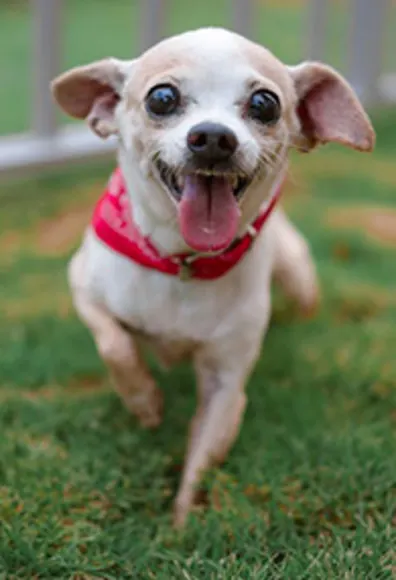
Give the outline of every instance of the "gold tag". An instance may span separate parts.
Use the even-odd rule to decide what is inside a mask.
[[[180,263],[179,276],[182,281],[186,281],[192,278],[192,269],[191,264],[190,264],[185,261],[184,261]]]

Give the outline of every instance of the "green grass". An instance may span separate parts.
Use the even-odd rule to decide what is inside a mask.
[[[65,277],[66,264],[83,231],[64,221],[65,216],[89,217],[89,208],[98,196],[110,170],[110,165],[91,166],[0,187],[0,578],[8,579],[180,579],[390,579],[396,577],[396,364],[394,354],[396,340],[395,247],[353,216],[363,208],[395,210],[396,115],[386,111],[374,115],[379,147],[371,157],[332,147],[311,155],[294,157],[291,188],[285,200],[290,214],[311,242],[324,292],[319,316],[309,321],[300,320],[281,295],[276,294],[273,320],[261,356],[248,388],[249,404],[241,434],[226,464],[204,478],[202,504],[195,509],[183,534],[173,532],[170,519],[171,503],[179,481],[189,419],[196,403],[190,366],[182,366],[166,376],[152,366],[164,389],[166,402],[164,423],[156,433],[146,432],[129,416],[112,390],[89,334],[73,313]],[[75,42],[68,41],[68,64],[101,56],[109,45],[119,55],[129,52],[129,2],[114,1],[112,15],[124,29],[106,35],[105,0],[92,26],[93,2],[69,2],[67,7]],[[22,127],[27,109],[25,67],[26,23],[24,11],[7,11],[1,5],[0,30],[15,57],[15,71],[8,65],[0,101],[11,96],[8,80],[18,86],[17,97],[0,121],[4,131]],[[273,9],[266,33],[284,54],[292,56],[298,40],[297,11]],[[193,25],[191,11],[180,2],[169,29]],[[284,44],[271,24],[275,21],[291,30]],[[351,212],[350,228],[336,224],[340,210]],[[222,4],[211,3],[216,23],[221,20]],[[200,24],[209,20],[200,6],[197,17]]]

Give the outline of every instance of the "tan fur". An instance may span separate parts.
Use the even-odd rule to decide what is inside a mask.
[[[127,84],[125,92],[127,107],[134,107],[137,101],[141,102],[143,100],[148,88],[160,82],[170,81],[178,78],[188,71],[188,68],[193,64],[189,61],[188,54],[181,57],[180,54],[174,51],[164,50],[163,51],[162,44],[153,47],[138,60],[136,64],[133,76]]]
[[[135,61],[123,62],[111,59],[73,70],[53,82],[54,95],[62,108],[72,115],[86,118],[91,127],[102,137],[117,133],[121,144],[119,158],[138,227],[163,254],[190,251],[177,225],[178,204],[156,169],[155,160],[159,157],[171,168],[183,168],[186,160],[187,134],[191,127],[203,121],[222,123],[235,133],[239,145],[234,156],[239,169],[251,177],[248,187],[239,203],[238,235],[243,235],[253,220],[269,201],[285,176],[289,149],[295,147],[308,150],[320,142],[337,141],[360,150],[370,150],[374,142],[374,133],[367,117],[349,85],[335,71],[319,63],[308,63],[288,68],[266,50],[237,35],[221,29],[204,29],[175,37],[162,42]],[[198,409],[192,421],[183,477],[175,504],[175,524],[183,525],[193,503],[196,488],[205,470],[211,465],[225,459],[238,433],[246,404],[245,386],[259,353],[270,315],[270,287],[273,276],[306,313],[313,310],[319,300],[315,270],[307,243],[282,212],[277,210],[257,237],[251,249],[241,262],[226,275],[214,281],[185,281],[140,267],[98,241],[93,231],[89,228],[82,246],[73,259],[68,273],[76,311],[93,333],[98,350],[108,367],[116,388],[128,409],[147,427],[157,426],[161,420],[162,398],[140,354],[141,345],[148,342],[167,365],[187,356],[193,361],[198,385]],[[175,84],[183,97],[180,113],[160,120],[149,117],[145,108],[145,96],[152,87],[164,82]],[[271,126],[261,126],[246,115],[247,100],[257,88],[276,92],[281,104],[281,118]]]

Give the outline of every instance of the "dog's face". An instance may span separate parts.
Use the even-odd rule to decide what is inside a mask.
[[[254,217],[270,188],[284,168],[288,151],[292,146],[307,151],[319,143],[337,141],[361,150],[370,150],[373,146],[374,136],[371,124],[349,85],[333,69],[317,63],[306,63],[296,67],[286,67],[267,50],[233,33],[220,29],[202,29],[165,40],[134,61],[126,62],[110,59],[75,69],[58,78],[53,85],[54,94],[61,106],[72,116],[86,118],[93,130],[103,137],[113,133],[118,134],[123,155],[148,184],[147,195],[156,195],[156,207],[170,208],[177,215],[180,231],[188,246],[197,251],[215,251],[224,249],[232,242],[239,228]]]

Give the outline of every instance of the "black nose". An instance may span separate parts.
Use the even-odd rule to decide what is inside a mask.
[[[191,128],[187,136],[187,143],[190,151],[203,160],[216,162],[217,161],[223,161],[229,159],[238,147],[238,141],[236,136],[232,130],[221,124],[207,122],[203,122]]]

